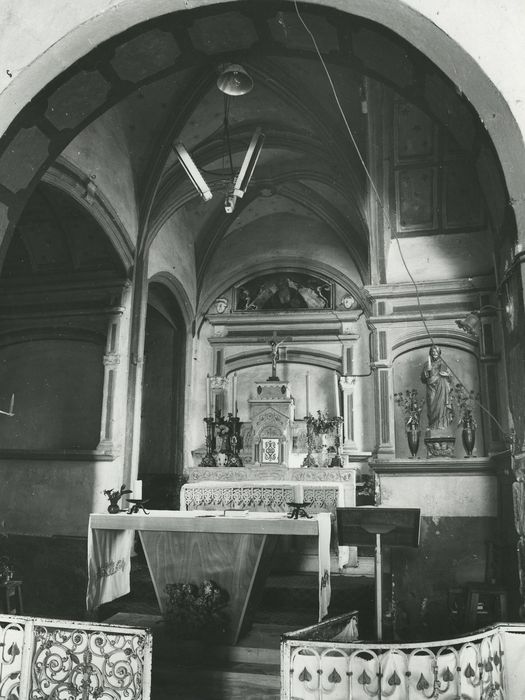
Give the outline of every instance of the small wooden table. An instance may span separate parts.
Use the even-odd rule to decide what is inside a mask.
[[[115,561],[121,562],[119,555],[111,558],[111,541],[117,532],[125,530],[138,530],[161,612],[165,613],[167,603],[166,584],[191,582],[199,585],[204,579],[211,579],[229,594],[229,611],[231,623],[230,642],[236,644],[241,634],[249,605],[254,602],[270,569],[271,560],[277,537],[282,535],[319,536],[319,522],[317,518],[292,520],[282,513],[249,513],[241,515],[226,515],[205,511],[187,513],[178,511],[153,511],[149,514],[91,514],[89,524],[88,599],[93,607],[129,592],[129,562],[115,566]],[[93,596],[93,587],[104,587],[107,583],[111,589],[113,598]],[[114,576],[121,578],[125,586],[119,590],[115,585]],[[98,543],[95,548],[92,540],[95,535]],[[102,559],[95,552],[103,552]]]

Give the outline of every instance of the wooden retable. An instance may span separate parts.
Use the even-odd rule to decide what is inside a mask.
[[[319,536],[318,519],[290,519],[283,513],[251,513],[240,515],[225,515],[208,511],[153,511],[149,514],[91,514],[89,524],[90,538],[94,530],[108,539],[105,544],[111,549],[111,538],[116,531],[131,530],[138,531],[142,544],[161,612],[165,612],[167,603],[166,584],[191,582],[199,585],[204,579],[211,579],[229,594],[229,612],[231,623],[230,643],[238,642],[250,606],[254,604],[268,574],[277,537],[283,535]],[[120,573],[127,577],[128,591],[130,566],[126,566]]]

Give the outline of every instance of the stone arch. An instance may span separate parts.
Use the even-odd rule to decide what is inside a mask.
[[[437,25],[438,14],[426,16],[401,2],[389,7],[388,14],[381,2],[357,2],[350,8],[353,14],[368,19],[397,33],[430,58],[470,101],[493,140],[504,173],[511,202],[514,207],[519,230],[524,230],[525,204],[521,195],[525,157],[524,139],[509,102],[496,86],[494,81],[483,68],[452,34],[449,27],[447,33]],[[85,56],[85,47],[96,45],[122,32],[129,30],[146,19],[146,10],[138,11],[133,2],[129,0],[101,12],[94,7],[91,16],[88,12],[81,21],[73,19],[61,35],[41,43],[23,69],[13,75],[10,70],[11,81],[3,93],[1,128],[8,129],[6,140],[9,145],[7,160],[24,143],[33,159],[22,181],[16,183],[15,191],[29,189],[48,159],[49,138],[40,125],[28,123],[19,130],[10,128],[18,112],[34,98],[43,84],[58,77],[64,68]],[[4,230],[16,216],[16,204],[12,190],[4,184],[0,191],[4,196],[0,208],[0,225]],[[187,4],[181,0],[169,4],[164,0],[155,0],[147,5],[147,18],[157,18],[166,13],[187,9]],[[93,81],[94,107],[98,106],[96,94],[103,96],[107,87],[99,76],[89,76]],[[311,5],[340,8],[334,0],[318,0]],[[201,5],[216,5],[223,4],[214,0],[206,0]],[[490,153],[481,155],[490,161]]]

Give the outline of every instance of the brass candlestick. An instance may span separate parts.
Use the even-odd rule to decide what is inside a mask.
[[[240,432],[240,419],[237,417],[230,416],[229,420],[230,428],[230,452],[228,462],[228,466],[233,467],[244,467],[242,460],[239,454]]]
[[[215,459],[213,455],[214,431],[214,419],[211,417],[207,417],[203,419],[206,424],[206,434],[205,441],[206,453],[200,463],[199,467],[216,467],[216,463]]]
[[[336,426],[335,445],[336,455],[332,459],[330,463],[330,467],[343,467],[343,463],[340,454],[340,422],[338,421]]]
[[[318,466],[312,453],[313,453],[314,444],[313,427],[306,416],[307,426],[307,454],[304,460],[303,459],[302,467],[309,468],[317,468]]]

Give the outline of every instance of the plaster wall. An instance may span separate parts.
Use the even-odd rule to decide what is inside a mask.
[[[168,273],[178,280],[180,287],[185,290],[187,299],[191,305],[193,312],[195,311],[197,293],[195,259],[193,236],[184,223],[179,217],[174,216],[162,226],[149,248],[148,267],[148,279],[162,273]]]
[[[97,119],[78,135],[68,146],[61,155],[86,173],[86,183],[90,177],[102,194],[112,205],[132,241],[137,242],[138,223],[135,190],[129,155],[129,147],[124,136],[119,113],[115,110],[110,110]]]
[[[439,526],[439,518],[452,517],[497,517],[497,480],[495,476],[486,475],[458,474],[451,475],[439,474],[426,474],[423,469],[416,475],[405,475],[397,473],[394,475],[380,474],[381,507],[421,508],[421,515],[431,517],[435,524]]]
[[[103,493],[104,489],[119,488],[122,481],[122,460],[106,461],[89,460],[81,461],[60,460],[25,460],[0,460],[0,477],[2,485],[0,492],[0,512],[5,531],[22,535],[35,535],[49,537],[54,535],[71,536],[86,535],[90,512],[106,512],[108,502]],[[57,490],[61,495],[57,500]]]
[[[378,0],[356,0],[351,7],[352,12],[383,24],[398,33],[426,54],[446,73],[473,104],[494,141],[504,168],[512,202],[516,211],[519,230],[525,230],[525,203],[521,189],[525,159],[524,139],[525,127],[525,74],[508,67],[523,65],[525,58],[525,7],[520,0],[501,0],[497,3],[465,0],[461,4],[439,0],[411,0],[386,4]],[[145,19],[181,9],[216,4],[215,0],[151,0],[146,8],[141,0],[88,0],[80,4],[62,0],[54,0],[51,11],[48,4],[37,5],[31,0],[3,0],[3,23],[0,29],[0,132],[4,131],[16,115],[43,86],[89,50],[106,39]],[[316,3],[348,11],[348,4],[343,0],[321,0]]]
[[[389,246],[386,283],[410,282],[410,278],[402,259],[401,252],[412,277],[417,281],[434,281],[448,279],[472,277],[490,274],[494,267],[493,250],[493,243],[488,233],[468,234],[463,233],[404,238],[399,240],[399,246],[394,239]]]
[[[204,287],[202,295],[203,302],[206,307],[234,281],[239,281],[258,270],[272,271],[275,265],[288,261],[295,266],[300,265],[302,259],[309,261],[310,269],[313,261],[322,261],[322,269],[326,276],[331,268],[362,287],[362,282],[355,263],[350,253],[337,236],[319,221],[314,219],[289,216],[271,215],[259,220],[256,225],[248,226],[225,237],[222,241],[209,265],[206,276],[206,281],[213,281],[213,287]],[[247,269],[246,259],[253,262]]]
[[[102,401],[103,368],[102,363],[103,348],[98,344],[65,339],[52,339],[32,340],[7,346],[0,351],[0,380],[3,390],[10,388],[15,397],[14,416],[0,421],[0,440],[3,449],[65,450],[70,449],[94,450],[99,442]]]

